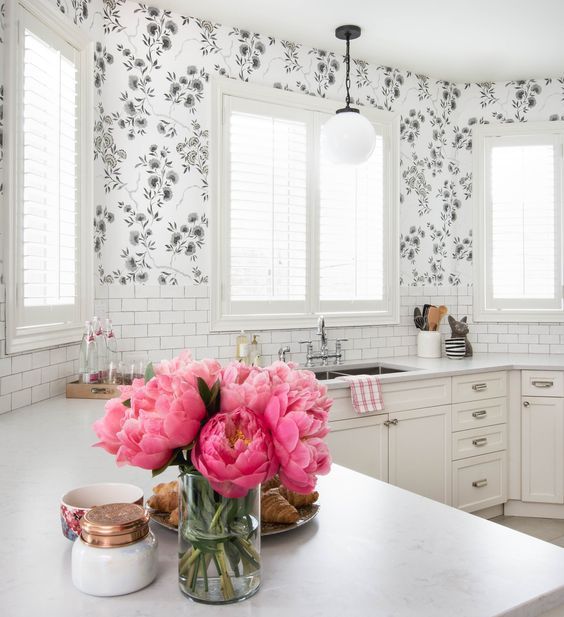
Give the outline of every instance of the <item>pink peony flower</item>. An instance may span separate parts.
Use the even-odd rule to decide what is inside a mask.
[[[278,468],[278,461],[270,438],[254,414],[243,408],[227,413],[219,413],[213,416],[203,428],[192,452],[192,462],[196,469],[206,477],[213,489],[225,497],[243,497],[253,488],[274,476]]]
[[[112,454],[116,454],[120,446],[120,442],[117,437],[117,435],[126,419],[131,413],[130,408],[126,407],[123,402],[129,400],[134,393],[144,387],[144,379],[137,379],[129,386],[120,386],[120,397],[109,400],[105,405],[105,415],[94,423],[93,428],[98,437],[100,438],[100,442],[96,443],[94,447],[101,447]]]
[[[284,485],[295,492],[307,494],[315,488],[317,475],[327,474],[330,469],[331,460],[328,448],[322,439],[328,432],[328,428],[326,418],[319,418],[314,414],[303,411],[292,411],[289,405],[289,397],[283,392],[273,396],[266,407],[265,416],[265,422],[270,429],[273,437],[274,447],[280,463],[279,476]]]

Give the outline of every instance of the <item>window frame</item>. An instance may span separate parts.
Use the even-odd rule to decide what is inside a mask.
[[[495,123],[475,126],[473,133],[474,207],[473,302],[473,317],[475,322],[564,322],[564,240],[564,121],[549,121],[547,122],[505,123]],[[490,285],[491,277],[488,273],[491,251],[491,243],[487,234],[491,211],[488,193],[489,171],[487,167],[488,153],[491,149],[490,140],[497,137],[507,142],[514,139],[516,143],[523,143],[528,140],[542,142],[553,141],[556,145],[555,196],[557,204],[557,213],[559,236],[554,260],[560,265],[560,308],[549,309],[544,307],[521,309],[511,307],[511,300],[500,301],[496,306],[491,295]]]
[[[228,196],[229,184],[229,154],[223,146],[225,133],[224,102],[226,97],[247,98],[250,104],[257,102],[297,109],[307,112],[333,114],[342,102],[221,78],[214,78],[211,85],[212,117],[210,136],[210,197],[212,210],[210,246],[212,278],[210,284],[211,308],[210,330],[219,332],[251,328],[270,330],[306,327],[311,327],[319,313],[325,314],[333,326],[399,324],[399,114],[362,106],[361,112],[372,122],[384,126],[387,132],[384,154],[386,160],[384,194],[384,241],[383,254],[389,267],[383,269],[387,284],[383,293],[387,300],[387,309],[382,311],[323,312],[320,307],[319,283],[311,274],[319,271],[319,198],[316,183],[319,177],[318,150],[315,146],[313,133],[308,136],[308,160],[317,162],[308,177],[306,223],[308,227],[307,238],[308,267],[306,273],[306,307],[304,313],[234,314],[225,311],[227,303],[224,293],[229,276],[228,246],[229,218]],[[320,116],[313,119],[316,130],[320,129]],[[312,297],[318,302],[316,306],[312,301]]]
[[[93,212],[93,88],[91,76],[93,69],[93,39],[53,6],[41,0],[7,0],[6,8],[5,71],[5,131],[6,135],[5,152],[5,214],[4,257],[6,284],[6,353],[13,354],[76,342],[81,339],[84,322],[91,313],[93,304],[92,243],[91,229]],[[21,305],[23,285],[21,259],[22,235],[21,221],[22,205],[22,182],[21,163],[23,152],[21,124],[22,119],[23,89],[21,68],[23,59],[23,11],[29,12],[42,28],[64,40],[77,50],[79,61],[78,129],[77,134],[77,188],[78,211],[76,246],[78,263],[76,271],[77,301],[71,318],[63,307],[57,323],[37,323],[29,326],[24,319]],[[42,314],[50,311],[32,311],[29,313]]]

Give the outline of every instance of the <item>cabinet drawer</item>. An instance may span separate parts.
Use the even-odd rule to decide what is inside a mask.
[[[453,460],[461,459],[503,450],[507,448],[506,424],[500,424],[500,425],[475,429],[453,433],[452,438],[452,452]]]
[[[472,428],[489,426],[506,422],[507,418],[507,400],[504,396],[496,399],[487,400],[480,402],[457,403],[453,405],[453,422],[452,420],[453,431],[458,431]]]
[[[463,510],[470,512],[503,503],[507,500],[506,495],[506,452],[478,456],[453,462],[453,505]]]
[[[451,378],[437,378],[432,379],[408,381],[391,383],[382,383],[382,389],[384,404],[384,411],[387,413],[432,407],[442,405],[450,405],[451,401]]]
[[[564,372],[560,371],[539,371],[527,370],[521,372],[522,386],[522,396],[539,396],[564,397]]]
[[[505,396],[507,391],[507,375],[505,371],[493,372],[459,376],[452,378],[452,396],[453,403],[473,401]]]

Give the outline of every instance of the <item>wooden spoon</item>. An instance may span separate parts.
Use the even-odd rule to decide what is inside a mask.
[[[439,310],[436,306],[431,306],[428,311],[428,327],[429,331],[437,331],[440,317],[439,316]]]
[[[438,307],[439,313],[438,321],[437,328],[437,330],[440,325],[441,320],[448,314],[448,309],[445,305],[441,305]]]

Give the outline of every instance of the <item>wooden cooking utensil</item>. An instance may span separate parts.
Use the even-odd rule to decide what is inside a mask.
[[[431,306],[428,311],[427,319],[428,321],[428,331],[437,331],[440,317],[439,316],[439,310],[436,306]]]
[[[440,323],[444,317],[448,314],[448,309],[445,305],[441,305],[438,307],[439,313],[439,315],[437,329],[439,325],[440,327]]]

